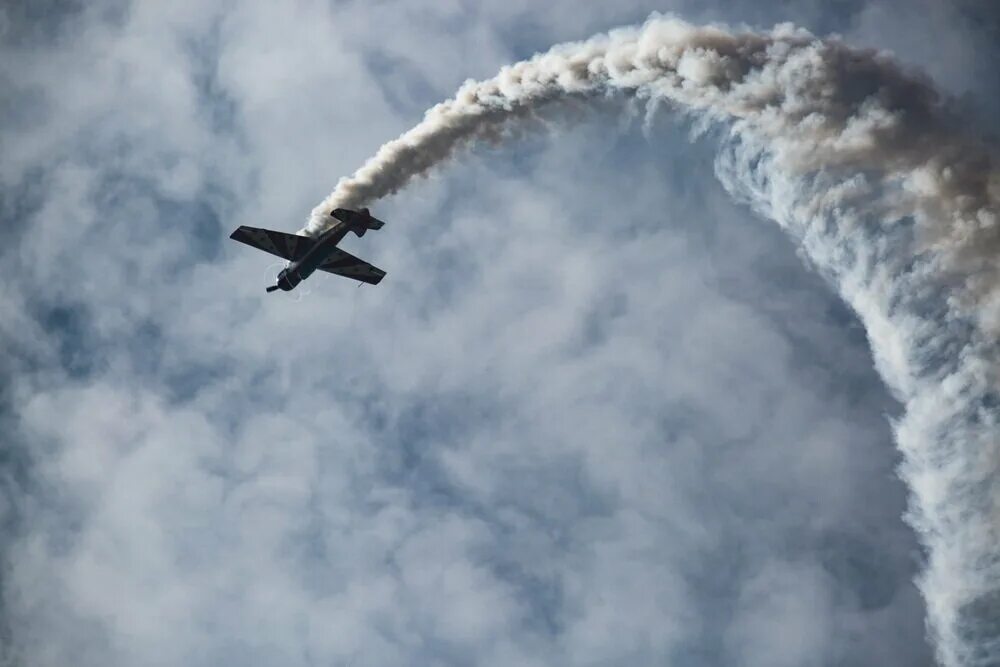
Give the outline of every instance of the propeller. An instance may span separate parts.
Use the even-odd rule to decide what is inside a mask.
[[[271,286],[266,288],[266,292],[270,293],[279,289],[277,282],[281,269],[284,267],[284,263],[280,262],[273,262],[267,266],[265,270],[267,282],[273,283]]]

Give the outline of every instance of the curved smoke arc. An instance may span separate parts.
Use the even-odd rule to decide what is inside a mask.
[[[659,103],[727,128],[716,162],[716,173],[729,192],[797,237],[811,263],[831,281],[865,324],[878,371],[906,408],[893,428],[903,459],[900,471],[911,493],[907,518],[927,548],[927,563],[918,583],[927,604],[928,627],[942,665],[1000,665],[1000,396],[998,390],[1000,311],[1000,176],[994,151],[962,126],[929,80],[898,65],[886,53],[852,48],[837,39],[823,39],[784,23],[765,33],[692,25],[676,18],[654,15],[643,26],[618,30],[577,43],[564,44],[505,68],[491,80],[466,82],[453,98],[430,109],[421,123],[387,144],[315,209],[303,234],[321,232],[333,207],[359,207],[397,191],[474,142],[501,140],[514,124],[562,101],[617,92]]]

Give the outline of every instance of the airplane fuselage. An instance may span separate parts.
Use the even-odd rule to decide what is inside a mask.
[[[323,233],[312,247],[298,260],[292,261],[279,273],[276,286],[285,291],[290,291],[309,276],[322,264],[326,261],[340,242],[353,227],[346,222],[339,221],[327,231]]]

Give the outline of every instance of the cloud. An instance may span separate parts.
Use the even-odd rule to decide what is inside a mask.
[[[304,3],[285,9],[196,5],[171,9],[139,6],[114,18],[83,18],[46,56],[24,50],[16,79],[41,105],[5,132],[4,213],[19,229],[3,256],[15,277],[2,297],[5,363],[5,492],[4,615],[11,664],[661,664],[714,665],[761,660],[770,646],[776,663],[928,664],[913,535],[900,520],[906,501],[885,416],[901,410],[874,376],[863,330],[819,278],[803,269],[787,238],[732,204],[713,178],[712,136],[689,146],[684,126],[654,122],[647,138],[616,116],[582,119],[553,138],[527,136],[513,146],[484,149],[445,172],[379,204],[386,230],[346,244],[390,272],[378,290],[316,281],[303,301],[262,298],[267,260],[214,241],[240,221],[288,230],[329,185],[471,72],[487,75],[511,56],[646,14],[643,6],[583,11],[562,2],[526,14],[510,4],[377,9]],[[383,49],[373,37],[388,24],[396,38]],[[398,70],[405,66],[419,83],[401,91]]]
[[[708,122],[730,123],[731,134],[716,167],[728,189],[799,237],[807,254],[831,278],[867,324],[879,371],[908,407],[897,431],[914,502],[909,516],[930,549],[930,564],[922,582],[941,659],[948,665],[993,658],[996,640],[980,627],[993,612],[994,581],[989,498],[994,468],[984,462],[982,451],[993,451],[991,427],[997,419],[990,408],[997,365],[991,340],[996,332],[996,265],[991,256],[1000,192],[992,153],[961,128],[928,81],[902,69],[881,53],[852,51],[838,40],[822,41],[785,23],[769,33],[731,32],[719,26],[697,27],[672,17],[653,17],[642,26],[563,45],[504,68],[493,79],[466,82],[452,98],[429,109],[423,121],[385,145],[314,210],[306,231],[314,234],[328,225],[330,209],[363,204],[396,192],[440,164],[449,162],[467,144],[499,141],[511,126],[564,102],[618,92],[668,102]]]

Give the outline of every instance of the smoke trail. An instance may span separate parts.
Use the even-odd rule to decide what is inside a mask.
[[[822,40],[785,24],[768,33],[734,32],[719,26],[696,27],[674,18],[654,16],[645,25],[562,46],[505,68],[492,80],[465,83],[454,98],[433,107],[418,126],[386,145],[314,210],[305,232],[320,232],[332,207],[362,205],[396,191],[472,142],[499,140],[514,122],[562,100],[617,92],[662,103],[727,128],[715,170],[729,191],[797,237],[813,264],[833,282],[865,323],[878,370],[906,408],[893,430],[904,460],[900,470],[912,494],[907,518],[928,549],[928,561],[919,583],[927,604],[928,624],[942,665],[1000,665],[1000,397],[998,391],[1000,304],[997,251],[1000,247],[1000,176],[993,153],[958,124],[929,81],[903,69],[883,53],[856,50],[835,39]]]

